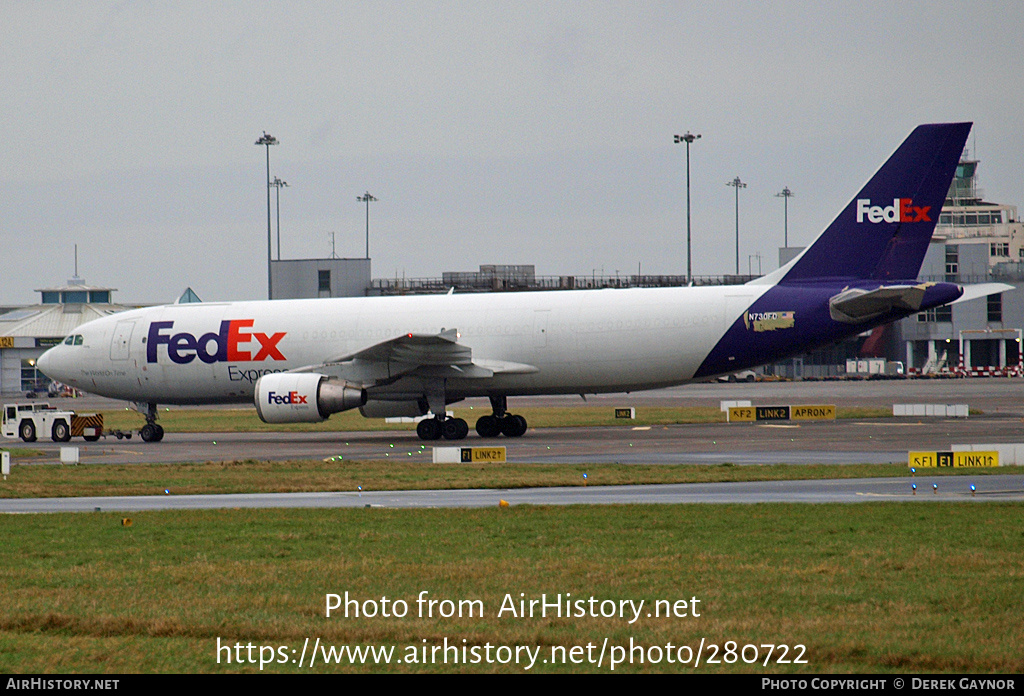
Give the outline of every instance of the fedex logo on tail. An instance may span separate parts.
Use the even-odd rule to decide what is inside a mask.
[[[203,362],[209,364],[220,362],[250,362],[270,359],[282,361],[287,360],[278,347],[286,332],[269,334],[244,331],[254,325],[254,319],[238,319],[221,321],[219,333],[209,332],[198,337],[188,332],[171,333],[174,321],[158,321],[150,324],[147,340],[147,363],[156,363],[158,359],[158,347],[165,344],[169,359],[176,364],[187,364],[198,358]],[[258,351],[242,349],[254,347],[248,344],[258,343]]]
[[[929,213],[931,206],[914,207],[912,198],[898,198],[893,200],[893,204],[889,206],[871,205],[871,199],[857,199],[856,223],[863,223],[866,216],[869,222],[874,223],[885,222],[889,223],[898,222],[932,222]]]

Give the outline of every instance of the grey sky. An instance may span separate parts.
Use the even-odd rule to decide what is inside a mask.
[[[917,123],[970,119],[987,199],[1024,206],[1021,35],[1024,5],[1018,2],[700,3],[676,2],[519,2],[5,2],[0,7],[4,150],[0,160],[0,303],[36,302],[34,288],[61,283],[73,274],[73,244],[79,244],[79,273],[91,283],[117,287],[122,301],[171,301],[189,284],[206,300],[266,297],[265,151],[253,144],[265,129],[282,142],[271,150],[272,171],[291,185],[281,193],[282,257],[329,256],[329,232],[336,232],[339,256],[363,256],[365,208],[355,198],[367,189],[381,199],[370,208],[373,276],[424,277],[490,263],[534,263],[541,274],[685,273],[685,150],[671,136],[689,129],[704,135],[692,148],[694,273],[730,273],[734,266],[734,191],[724,184],[738,174],[749,186],[740,192],[741,267],[760,252],[764,271],[774,268],[783,233],[783,202],[773,194],[790,186],[790,243],[809,243]]]

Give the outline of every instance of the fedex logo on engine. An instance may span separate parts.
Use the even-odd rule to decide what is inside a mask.
[[[275,392],[271,391],[268,394],[268,403],[275,404],[307,404],[308,395],[301,394],[296,391],[292,391],[284,395],[281,395]]]
[[[167,345],[167,354],[171,361],[177,364],[187,364],[198,358],[203,362],[209,364],[220,362],[250,362],[270,359],[282,361],[287,360],[277,346],[287,332],[269,334],[243,331],[253,326],[254,319],[234,319],[220,322],[219,333],[210,332],[197,337],[187,332],[171,333],[174,321],[158,321],[150,324],[147,340],[147,363],[156,363],[158,358],[158,346]],[[242,346],[255,342],[260,346],[255,353],[251,350],[243,350]]]
[[[875,223],[886,222],[890,223],[897,222],[932,222],[929,213],[931,206],[914,207],[912,198],[899,198],[893,200],[893,205],[884,207],[879,205],[872,206],[870,199],[857,199],[856,223],[863,223],[866,215],[869,222]]]

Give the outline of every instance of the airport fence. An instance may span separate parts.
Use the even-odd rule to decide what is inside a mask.
[[[471,273],[460,273],[457,278],[429,278],[390,278],[373,279],[371,286],[371,295],[435,294],[448,292],[453,288],[458,292],[485,292],[567,290],[617,288],[740,285],[759,277],[755,275],[735,275],[693,276],[690,280],[684,275],[599,275],[536,276],[530,279]]]

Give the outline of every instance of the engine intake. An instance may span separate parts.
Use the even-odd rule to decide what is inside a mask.
[[[358,407],[366,403],[367,394],[360,386],[341,380],[333,380],[325,375],[314,373],[273,373],[261,377],[255,385],[254,402],[260,419],[266,423],[322,422],[332,414]]]

